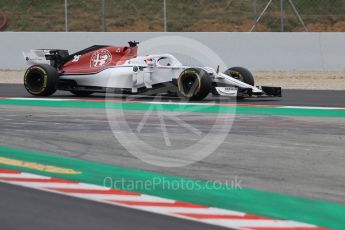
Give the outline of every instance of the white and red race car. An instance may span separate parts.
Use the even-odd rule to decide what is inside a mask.
[[[70,55],[67,50],[49,49],[35,49],[24,55],[27,62],[30,66],[24,74],[24,86],[30,94],[37,96],[50,96],[57,90],[69,91],[78,96],[87,96],[97,92],[105,93],[110,91],[115,93],[130,94],[150,94],[154,95],[161,94],[184,97],[190,100],[202,100],[211,93],[218,96],[225,96],[242,98],[251,97],[281,97],[281,87],[255,87],[253,75],[247,69],[240,67],[230,68],[223,73],[219,72],[219,68],[184,66],[172,55],[168,54],[137,56],[137,42],[129,42],[129,46],[117,46],[95,45]]]

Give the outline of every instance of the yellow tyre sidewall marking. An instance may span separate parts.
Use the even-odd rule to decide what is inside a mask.
[[[36,94],[36,95],[41,93],[46,89],[48,80],[48,75],[46,71],[42,68],[38,66],[34,66],[30,67],[25,73],[24,78],[24,83],[25,87],[30,93],[35,94]],[[43,73],[44,80],[43,85],[43,87],[39,90],[41,91],[33,91],[29,88],[27,86],[27,76],[29,72],[33,70],[33,69],[37,69],[38,70],[42,73]]]
[[[201,85],[201,78],[198,72],[193,70],[189,70],[187,71],[183,71],[181,75],[183,75],[178,78],[178,87],[179,91],[183,94],[183,96],[187,97],[191,97],[200,91]],[[198,81],[198,85],[197,89],[193,92],[188,92],[187,94],[184,90],[182,82],[182,78],[186,75],[184,74],[192,74],[196,76]]]

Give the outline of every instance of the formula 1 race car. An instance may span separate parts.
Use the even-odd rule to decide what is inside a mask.
[[[66,50],[54,49],[37,49],[23,55],[30,66],[24,74],[24,86],[30,94],[37,96],[50,96],[57,90],[69,91],[78,96],[87,96],[97,92],[105,93],[110,91],[123,94],[143,94],[152,93],[152,95],[162,94],[182,97],[192,100],[201,100],[211,93],[218,96],[226,96],[242,98],[251,97],[281,97],[281,87],[255,87],[253,77],[250,71],[241,67],[230,68],[223,73],[219,72],[219,68],[184,66],[172,55],[168,54],[137,56],[138,47],[136,42],[129,42],[129,46],[117,46],[95,45],[72,54]]]

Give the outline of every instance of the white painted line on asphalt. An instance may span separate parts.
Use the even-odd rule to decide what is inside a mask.
[[[319,110],[341,110],[345,109],[345,108],[337,107],[323,107],[307,106],[280,106],[275,108],[282,108],[297,109],[304,109]]]
[[[232,103],[222,103],[218,104],[214,102],[209,103],[205,102],[206,103],[184,102],[180,102],[168,101],[170,102],[162,101],[122,101],[118,100],[120,101],[114,101],[117,103],[140,103],[145,104],[168,105],[181,105],[188,106],[192,105],[197,106],[227,106],[236,107],[238,106],[251,108],[249,107],[262,108],[279,108],[296,109],[300,109],[323,110],[345,110],[345,108],[343,107],[335,107],[313,106],[295,106],[273,105],[250,104]],[[76,99],[68,99],[60,98],[62,99],[52,98],[32,98],[12,97],[5,97],[0,99],[20,100],[35,101],[74,101],[89,102],[93,102],[92,100]],[[97,100],[97,102],[108,102],[105,100]],[[108,101],[111,102],[113,101]]]

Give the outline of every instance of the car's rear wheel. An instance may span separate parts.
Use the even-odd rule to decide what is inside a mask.
[[[71,92],[71,93],[77,96],[81,97],[85,97],[89,96],[95,92],[89,91],[81,91],[73,90],[69,92]]]
[[[200,68],[188,68],[183,71],[180,75],[177,81],[178,92],[184,97],[190,100],[201,100],[203,99],[210,93],[212,85],[212,81],[209,74],[204,70]]]
[[[31,94],[35,96],[49,96],[56,92],[56,88],[58,80],[58,74],[57,70],[53,67],[49,65],[43,64],[39,65],[34,65],[28,68],[25,73],[24,76],[24,85],[27,91]]]

